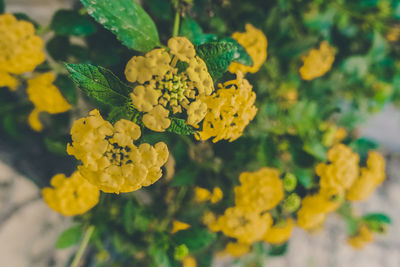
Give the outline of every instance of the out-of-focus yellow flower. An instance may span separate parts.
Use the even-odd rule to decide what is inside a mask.
[[[226,209],[224,215],[220,216],[217,220],[212,222],[209,226],[210,230],[215,231],[221,231],[227,236],[237,239],[239,243],[250,244],[254,242],[261,241],[265,233],[270,227],[272,224],[272,218],[269,213],[265,213],[261,214],[257,212],[250,212],[242,207],[234,206]]]
[[[191,225],[177,220],[174,220],[173,223],[171,233],[173,234],[179,231],[187,229],[191,227]]]
[[[325,132],[322,138],[322,142],[326,147],[330,147],[334,145],[339,144],[347,135],[347,131],[345,128],[341,127],[337,127],[337,126],[333,124],[328,122],[325,122],[320,124],[320,129]]]
[[[250,250],[250,245],[248,244],[239,243],[235,242],[228,242],[224,250],[217,254],[222,256],[225,255],[229,255],[233,257],[240,257],[243,255],[247,254]]]
[[[330,70],[334,61],[335,57],[335,49],[329,45],[328,41],[323,41],[320,45],[319,49],[311,49],[307,55],[302,56],[303,66],[299,70],[302,79],[307,80],[311,80],[318,77],[322,76]]]
[[[390,28],[386,35],[386,39],[390,42],[397,42],[399,40],[400,36],[400,28],[399,26],[395,26],[395,27]]]
[[[166,163],[169,154],[168,149],[165,143],[160,142],[153,146],[144,142],[137,147],[133,144],[141,135],[140,127],[134,123],[130,121],[122,119],[116,122],[114,126],[102,118],[98,110],[92,110],[89,114],[90,116],[75,121],[71,130],[72,140],[72,144],[68,144],[67,151],[70,155],[73,155],[84,164],[77,167],[83,177],[103,191],[109,193],[129,192],[137,190],[144,186],[149,186],[158,180],[162,175],[161,167]]]
[[[285,242],[290,238],[294,226],[294,222],[292,218],[290,218],[286,220],[285,219],[284,223],[280,223],[277,225],[272,226],[265,234],[263,240],[271,244],[280,244]]]
[[[347,243],[353,247],[355,249],[360,249],[364,247],[367,244],[373,241],[374,238],[372,233],[369,228],[365,225],[362,225],[359,230],[357,234],[354,236],[350,237],[347,239]]]
[[[359,174],[359,155],[355,153],[348,147],[342,144],[339,144],[332,147],[327,153],[327,157],[330,163],[321,163],[316,166],[315,170],[318,176],[320,176],[320,183],[321,193],[329,195],[334,194],[342,194],[346,190],[350,188],[357,178]]]
[[[215,203],[219,202],[223,197],[223,191],[218,187],[214,187],[213,190],[212,197],[211,195],[210,202],[214,204]]]
[[[382,155],[375,151],[371,151],[368,155],[367,163],[366,167],[361,168],[361,175],[354,183],[347,193],[347,199],[351,201],[363,201],[367,199],[384,180],[386,176],[385,171],[385,160]]]
[[[272,209],[282,200],[284,195],[283,184],[279,176],[279,170],[265,167],[255,172],[244,172],[240,174],[239,178],[241,185],[234,187],[235,197],[235,205],[239,206],[243,209],[250,212],[259,212]]]
[[[42,190],[42,194],[45,201],[49,207],[65,216],[72,216],[82,214],[94,207],[98,202],[100,193],[97,187],[91,184],[76,171],[68,178],[63,174],[58,174],[53,176],[50,183],[53,188],[47,187]]]
[[[51,114],[55,114],[65,112],[72,108],[60,92],[57,87],[53,85],[56,76],[52,73],[45,73],[27,81],[28,85],[27,89],[27,93],[30,100],[35,106],[34,110],[31,112],[28,118],[29,123],[32,129],[36,131],[41,131],[43,128],[43,126],[39,119],[39,112],[47,112]]]
[[[170,113],[182,113],[185,109],[187,116],[186,122],[194,127],[198,128],[198,123],[202,121],[207,111],[207,106],[201,98],[210,95],[214,90],[213,81],[208,72],[207,67],[203,60],[197,56],[193,45],[186,37],[173,37],[168,42],[169,53],[164,49],[155,49],[149,52],[144,56],[135,56],[128,62],[125,70],[125,74],[128,81],[136,84],[131,95],[133,105],[140,111],[146,113],[143,117],[143,122],[146,127],[154,131],[163,132],[169,127],[171,122],[168,117]],[[178,62],[187,64],[186,70],[178,69]]]
[[[185,257],[182,261],[182,267],[197,267],[197,263],[195,258],[191,256],[189,256]]]
[[[267,39],[263,32],[250,24],[246,24],[245,29],[246,31],[242,33],[238,32],[235,32],[232,37],[241,45],[243,46],[252,59],[254,65],[248,66],[238,63],[234,62],[233,61],[229,67],[229,72],[234,73],[241,72],[245,74],[246,72],[254,73],[258,71],[265,61],[267,57]]]
[[[194,190],[195,195],[194,198],[195,202],[196,202],[200,203],[205,202],[209,200],[211,196],[211,192],[207,189],[199,187],[196,186]]]
[[[325,220],[327,214],[334,211],[339,208],[339,207],[342,202],[338,199],[331,199],[326,196],[319,193],[314,195],[307,195],[302,201],[302,205],[300,209],[297,214],[298,219],[297,220],[297,224],[302,228],[306,230],[311,230],[316,228],[321,225]]]
[[[231,141],[235,140],[241,136],[245,128],[255,116],[257,112],[257,109],[254,105],[256,95],[252,90],[251,84],[244,78],[242,73],[238,71],[236,80],[232,80],[220,85],[218,90],[213,95],[204,97],[201,99],[207,104],[208,110],[203,122],[202,130],[196,138],[204,140],[214,137],[212,141],[215,142],[224,139]]]
[[[35,67],[45,60],[45,56],[43,52],[43,42],[41,38],[35,35],[35,30],[32,23],[25,21],[19,21],[11,14],[2,14],[0,17],[0,74],[0,86],[8,86],[12,90],[16,89],[17,80],[8,74],[21,74],[25,72],[33,71]]]

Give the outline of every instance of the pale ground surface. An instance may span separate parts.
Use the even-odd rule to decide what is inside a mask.
[[[400,267],[400,137],[400,113],[388,106],[381,114],[372,116],[361,131],[363,135],[379,141],[382,145],[383,151],[388,157],[388,179],[380,189],[365,203],[358,206],[361,212],[385,212],[391,216],[393,223],[388,234],[380,238],[362,251],[353,251],[345,242],[345,227],[341,220],[334,215],[327,220],[324,231],[310,235],[297,228],[294,232],[287,255],[279,258],[270,258],[264,266],[280,267]],[[55,242],[59,234],[71,223],[69,219],[60,216],[49,209],[40,198],[39,192],[35,185],[17,173],[11,168],[0,161],[0,266],[9,267],[33,267],[66,266],[69,256],[76,248],[58,251],[54,249]],[[8,12],[23,12],[28,10],[30,16],[41,23],[49,21],[49,15],[57,8],[70,6],[70,0],[6,0]],[[217,262],[214,266],[233,266],[229,260]]]

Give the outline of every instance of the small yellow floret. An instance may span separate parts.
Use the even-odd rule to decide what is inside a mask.
[[[226,254],[236,258],[239,257],[240,257],[246,254],[250,251],[250,245],[248,244],[239,243],[235,242],[229,242],[226,246],[224,250],[217,254],[222,256]]]
[[[234,62],[233,61],[229,67],[229,72],[234,73],[241,72],[245,74],[246,72],[254,73],[258,71],[265,61],[267,57],[267,39],[263,32],[250,24],[246,24],[245,29],[247,30],[243,33],[235,32],[232,37],[237,40],[239,44],[243,46],[252,59],[254,65],[248,66],[238,63]]]
[[[172,235],[173,234],[179,231],[184,230],[185,230],[191,227],[191,225],[177,220],[174,220],[173,223],[171,231]]]
[[[318,77],[322,76],[330,70],[334,61],[335,57],[335,49],[328,44],[330,43],[323,41],[320,45],[319,49],[313,49],[306,54],[302,58],[303,62],[303,66],[299,70],[302,79],[307,80],[311,80]]]
[[[75,172],[68,178],[63,174],[56,174],[51,180],[51,184],[53,188],[47,187],[42,190],[42,194],[45,201],[49,207],[65,216],[73,216],[85,213],[92,208],[98,203],[100,193],[97,187],[90,183],[79,174],[79,172]]]
[[[280,223],[277,225],[272,226],[266,233],[264,236],[263,240],[271,244],[280,244],[286,242],[290,237],[291,236],[294,225],[294,223],[293,219],[289,218],[282,223]]]
[[[31,127],[36,131],[41,131],[43,128],[43,126],[39,119],[39,112],[47,112],[51,114],[55,114],[65,112],[72,108],[60,92],[57,87],[53,85],[56,76],[52,73],[46,73],[38,76],[32,79],[28,80],[27,94],[30,100],[34,105],[35,107],[29,116],[28,120]]]
[[[364,225],[362,225],[359,230],[357,234],[354,236],[350,237],[347,239],[347,243],[353,247],[355,249],[361,249],[367,244],[373,241],[374,238],[372,233],[368,227]]]

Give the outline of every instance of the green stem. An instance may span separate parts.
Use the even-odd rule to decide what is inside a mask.
[[[179,32],[180,20],[180,12],[178,8],[175,15],[175,17],[173,29],[173,34],[171,35],[175,36],[178,36]]]
[[[93,226],[89,226],[85,232],[83,239],[77,252],[70,266],[71,267],[78,267],[78,265],[88,245],[90,239],[94,231],[95,227]]]

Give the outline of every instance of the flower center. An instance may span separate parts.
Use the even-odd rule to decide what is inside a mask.
[[[110,143],[109,146],[108,150],[105,152],[105,156],[110,160],[111,164],[119,166],[125,165],[133,162],[131,160],[129,157],[129,154],[131,150],[131,148],[127,146],[124,147],[120,146],[116,143]]]

